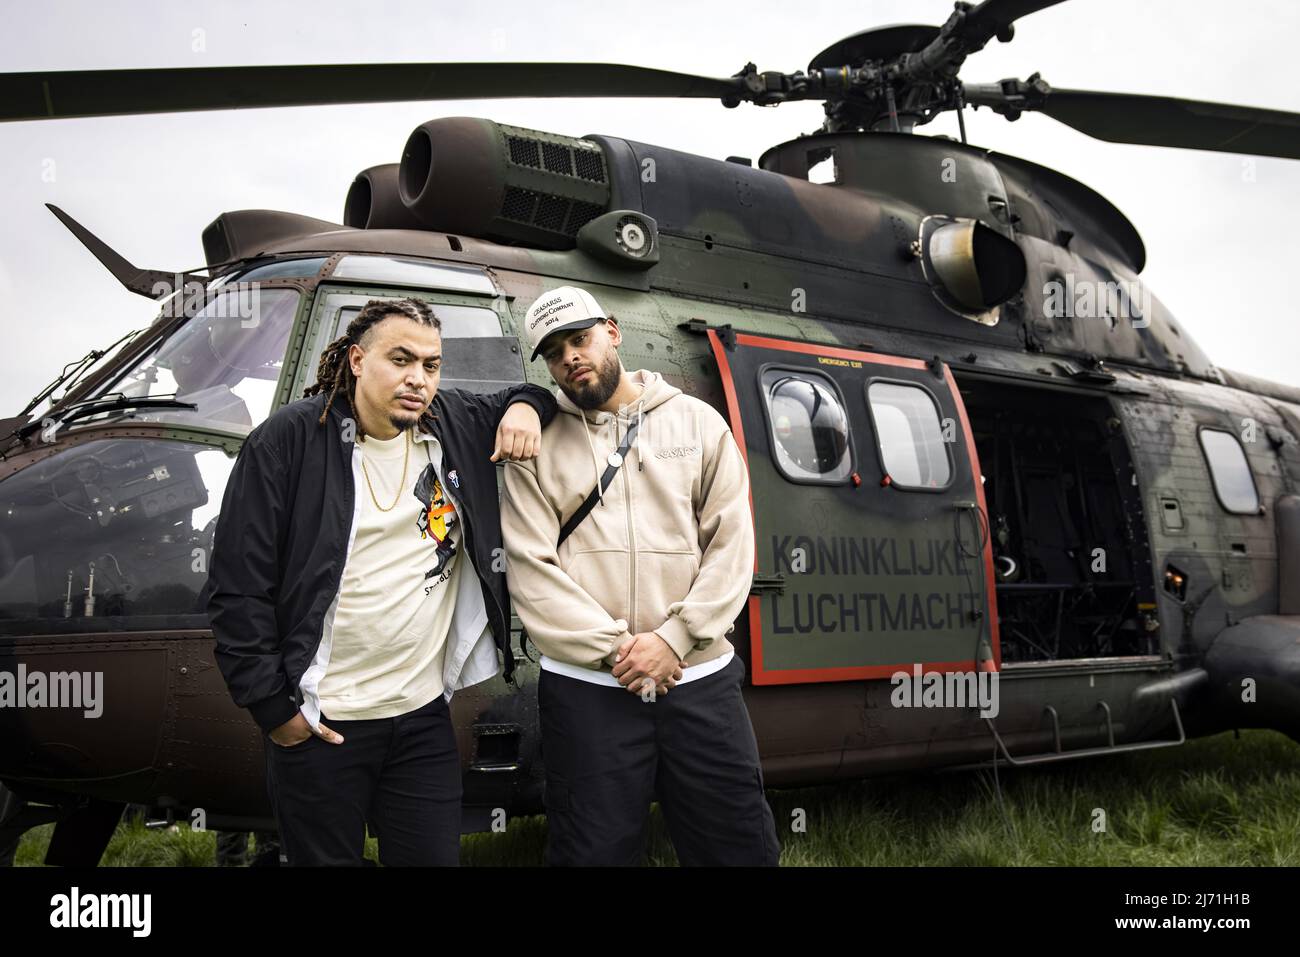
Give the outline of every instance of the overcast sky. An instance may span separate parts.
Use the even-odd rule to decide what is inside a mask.
[[[0,252],[0,320],[7,335],[0,386],[0,417],[14,414],[68,362],[152,320],[155,305],[122,289],[42,205],[58,204],[138,266],[171,271],[203,265],[200,231],[223,210],[272,207],[339,222],[347,186],[359,169],[397,160],[410,129],[432,117],[466,115],[570,135],[604,133],[715,157],[750,156],[821,124],[819,103],[727,110],[713,100],[508,100],[217,112],[0,124],[0,183],[4,187]],[[726,77],[751,60],[760,68],[794,72],[832,42],[867,28],[899,23],[942,23],[953,5],[939,0],[719,4],[657,0],[638,3],[546,2],[380,2],[98,2],[18,4],[6,11],[0,61],[10,71],[316,63],[531,60],[618,62]],[[985,110],[966,115],[970,141],[1054,167],[1101,191],[1129,216],[1145,240],[1149,260],[1143,277],[1218,365],[1300,386],[1300,310],[1289,284],[1300,264],[1300,234],[1291,223],[1300,206],[1300,161],[1107,144],[1032,113],[1013,124]],[[965,63],[963,80],[980,83],[1040,71],[1053,86],[1188,97],[1300,112],[1295,60],[1300,43],[1300,3],[1258,0],[1232,4],[1194,0],[1074,0],[1020,20],[1012,44],[994,43]],[[951,115],[922,130],[956,135]]]

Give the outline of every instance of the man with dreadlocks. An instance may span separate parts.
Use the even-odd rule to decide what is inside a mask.
[[[266,736],[267,781],[285,853],[291,865],[362,864],[366,824],[378,836],[382,864],[457,864],[459,855],[461,771],[448,703],[454,691],[498,674],[501,652],[508,680],[513,671],[494,463],[526,460],[538,454],[542,426],[555,415],[556,402],[546,390],[523,383],[489,395],[438,389],[441,367],[440,322],[426,302],[371,300],[320,358],[317,383],[250,432],[231,473],[216,529],[208,588],[217,659],[236,705],[247,708]]]

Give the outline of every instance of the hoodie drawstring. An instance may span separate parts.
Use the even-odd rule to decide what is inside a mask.
[[[602,471],[600,465],[600,461],[596,455],[590,432],[589,421],[586,417],[586,409],[579,409],[584,425],[584,430],[596,478],[596,486],[599,504],[603,505],[603,490],[601,481]],[[639,433],[643,422],[644,414],[644,396],[645,388],[636,403],[637,427]],[[618,413],[611,413],[611,419],[614,425],[615,443],[615,450],[622,444],[618,439],[617,427],[619,418]],[[638,463],[638,471],[644,472],[644,461],[641,449],[637,451]]]
[[[638,434],[640,437],[640,433],[643,417],[644,389],[642,398],[638,400],[637,409],[637,422]],[[637,454],[638,460],[638,471],[644,471],[644,458],[640,449]],[[644,441],[641,446],[644,450]]]

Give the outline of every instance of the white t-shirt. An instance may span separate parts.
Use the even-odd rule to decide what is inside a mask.
[[[625,687],[611,673],[587,668],[555,660],[543,655],[540,658],[540,666],[543,670],[590,683],[619,688]],[[675,684],[678,686],[714,674],[727,666],[734,656],[734,651],[728,651],[714,659],[682,669],[682,679]]]
[[[329,718],[346,720],[396,717],[421,707],[443,693],[444,652],[454,609],[459,577],[465,559],[460,555],[463,530],[454,504],[444,490],[429,447],[436,439],[414,442],[414,433],[402,433],[388,441],[369,436],[356,445],[365,469],[355,491],[359,505],[353,544],[346,561],[332,627],[332,639],[326,671],[319,685],[320,711]],[[410,455],[405,486],[398,495],[406,455]]]

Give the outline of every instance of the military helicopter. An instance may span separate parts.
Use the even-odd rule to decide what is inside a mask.
[[[1300,115],[1190,100],[1055,89],[1039,76],[979,85],[958,78],[964,59],[1055,0],[988,0],[957,6],[944,25],[871,29],[834,43],[795,74],[744,69],[721,79],[609,64],[394,64],[0,74],[0,121],[269,106],[520,96],[696,97],[768,105],[812,99],[826,104],[824,126],[750,159],[721,161],[608,135],[568,136],[462,117],[429,120],[410,134],[398,163],[363,170],[348,190],[341,224],[269,209],[224,212],[202,232],[207,269],[183,275],[135,267],[63,210],[52,210],[126,289],[160,302],[160,317],[99,366],[77,365],[0,426],[0,665],[16,701],[0,709],[0,841],[55,820],[49,863],[95,863],[127,803],[146,805],[165,822],[202,813],[209,828],[268,827],[260,732],[225,691],[201,597],[223,485],[248,430],[315,381],[316,358],[366,300],[418,296],[443,317],[446,386],[491,390],[524,379],[552,386],[543,364],[525,362],[516,337],[524,308],[546,290],[572,282],[590,289],[624,329],[623,364],[653,369],[726,415],[750,469],[757,555],[752,597],[732,637],[752,676],[746,694],[770,786],[797,786],[896,771],[999,763],[1026,766],[1162,747],[1234,727],[1269,727],[1300,737],[1300,389],[1217,368],[1140,280],[1146,252],[1135,227],[1102,195],[1052,169],[964,142],[917,131],[940,115],[985,107],[1010,118],[1037,111],[1102,140],[1300,158]],[[496,807],[517,815],[541,810],[532,651],[522,646],[514,685],[497,678],[452,699],[465,767],[466,825],[482,828]],[[998,677],[997,708],[899,706],[897,674]],[[56,706],[76,689],[84,708]]]

